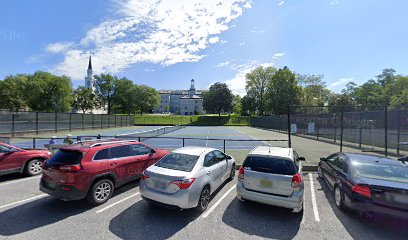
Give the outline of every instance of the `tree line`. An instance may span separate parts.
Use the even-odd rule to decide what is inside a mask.
[[[382,73],[360,85],[358,85],[354,82],[347,83],[344,89],[339,93],[331,91],[323,80],[324,75],[307,75],[297,74],[286,67],[278,69],[271,67],[263,67],[261,66],[246,74],[246,90],[247,94],[241,99],[241,104],[240,108],[242,114],[264,115],[267,114],[286,114],[288,105],[297,105],[290,111],[302,111],[302,106],[318,106],[322,107],[318,112],[337,112],[341,107],[345,111],[359,111],[370,110],[374,106],[399,106],[408,104],[408,76],[398,75],[394,69],[384,69]]]
[[[91,89],[81,86],[75,89],[70,78],[66,76],[57,76],[47,72],[38,71],[33,74],[20,74],[7,76],[3,81],[0,81],[0,109],[6,109],[12,111],[26,110],[50,112],[67,112],[72,111],[91,112],[95,109],[102,109],[107,110],[107,113],[128,114],[151,112],[155,106],[159,105],[160,99],[158,91],[148,86],[135,84],[130,80],[126,78],[120,78],[107,74],[95,75],[95,92]]]

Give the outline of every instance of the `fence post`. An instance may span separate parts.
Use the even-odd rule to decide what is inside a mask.
[[[317,131],[317,140],[319,140],[319,125],[316,125]]]
[[[401,153],[400,152],[400,117],[398,117],[398,122],[397,137],[397,154]]]
[[[334,128],[335,126],[334,133],[334,143],[336,143],[337,135],[337,127],[336,122],[335,120],[335,124]]]
[[[103,129],[103,114],[100,114],[100,128]]]
[[[182,145],[184,148],[185,144],[185,140],[186,139],[182,138]]]
[[[388,156],[388,108],[386,105],[384,111],[385,117],[384,121],[385,127],[385,134],[384,138],[385,136],[384,142],[385,140],[385,156]]]
[[[288,145],[290,149],[291,147],[291,127],[290,112],[290,105],[288,105],[287,108],[287,123],[288,139]]]
[[[84,113],[82,113],[81,126],[82,124],[82,132],[84,129]]]
[[[36,138],[33,138],[33,147],[35,150],[36,146]]]
[[[93,130],[95,126],[94,125],[94,116],[96,115],[92,114],[92,128]]]
[[[104,115],[108,117],[108,128],[110,128],[110,115],[108,114]]]
[[[36,134],[39,134],[39,114],[40,113],[36,112]]]
[[[141,137],[139,135],[138,140],[139,143],[141,141]]]
[[[69,113],[69,132],[73,131],[72,130],[72,113]]]
[[[362,128],[360,125],[359,134],[359,147],[361,150],[362,140]]]
[[[223,146],[224,154],[226,151],[226,141],[227,140],[223,139]]]
[[[58,132],[58,122],[57,124],[58,120],[58,116],[56,111],[55,113],[55,132]]]
[[[15,134],[15,113],[12,113],[12,127],[11,125],[12,136],[16,135]]]
[[[342,98],[341,107],[341,125],[340,140],[340,152],[342,152],[343,144],[343,129],[344,131],[343,127],[344,129],[343,123],[343,119],[344,115],[343,117],[344,108],[343,104],[343,100]]]

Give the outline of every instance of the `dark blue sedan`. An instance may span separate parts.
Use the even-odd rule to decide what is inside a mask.
[[[349,208],[361,213],[374,214],[399,218],[408,219],[408,169],[407,162],[403,162],[387,158],[364,154],[344,153],[335,153],[326,158],[321,158],[318,168],[318,176],[325,180],[330,189],[334,192],[335,204],[340,209]]]

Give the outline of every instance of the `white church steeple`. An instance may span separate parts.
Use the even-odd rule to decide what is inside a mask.
[[[89,56],[89,60],[87,72],[87,76],[85,78],[85,87],[88,88],[92,89],[94,92],[94,85],[93,72],[92,68],[91,55]]]

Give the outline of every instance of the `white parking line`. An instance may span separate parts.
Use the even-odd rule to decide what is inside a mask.
[[[97,211],[96,212],[96,213],[100,213],[105,211],[119,204],[136,196],[140,194],[140,192],[138,192],[136,193],[131,195],[114,203],[103,208]]]
[[[311,173],[309,173],[309,176],[311,188],[311,193],[313,209],[315,220],[315,221],[320,222],[320,219],[318,210],[317,206],[315,193],[314,188],[314,186],[313,177]]]
[[[203,218],[209,217],[208,216],[222,201],[222,200],[226,198],[228,194],[229,194],[234,190],[236,186],[235,185],[229,189],[215,204],[202,215],[202,219]]]
[[[3,183],[0,183],[0,187],[3,186],[15,183],[26,181],[39,178],[42,176],[35,176],[33,177],[29,177],[22,179],[11,181]]]
[[[232,129],[240,133],[241,134],[251,138],[255,140],[256,140],[260,141],[259,139],[249,135],[249,134],[242,133],[241,131],[237,129]],[[264,141],[261,141],[263,143],[269,146],[273,146],[271,144]]]
[[[0,209],[15,205],[26,202],[41,198],[46,197],[44,196],[48,196],[48,194],[43,194],[39,195],[26,199],[14,202],[4,205],[0,206]]]

